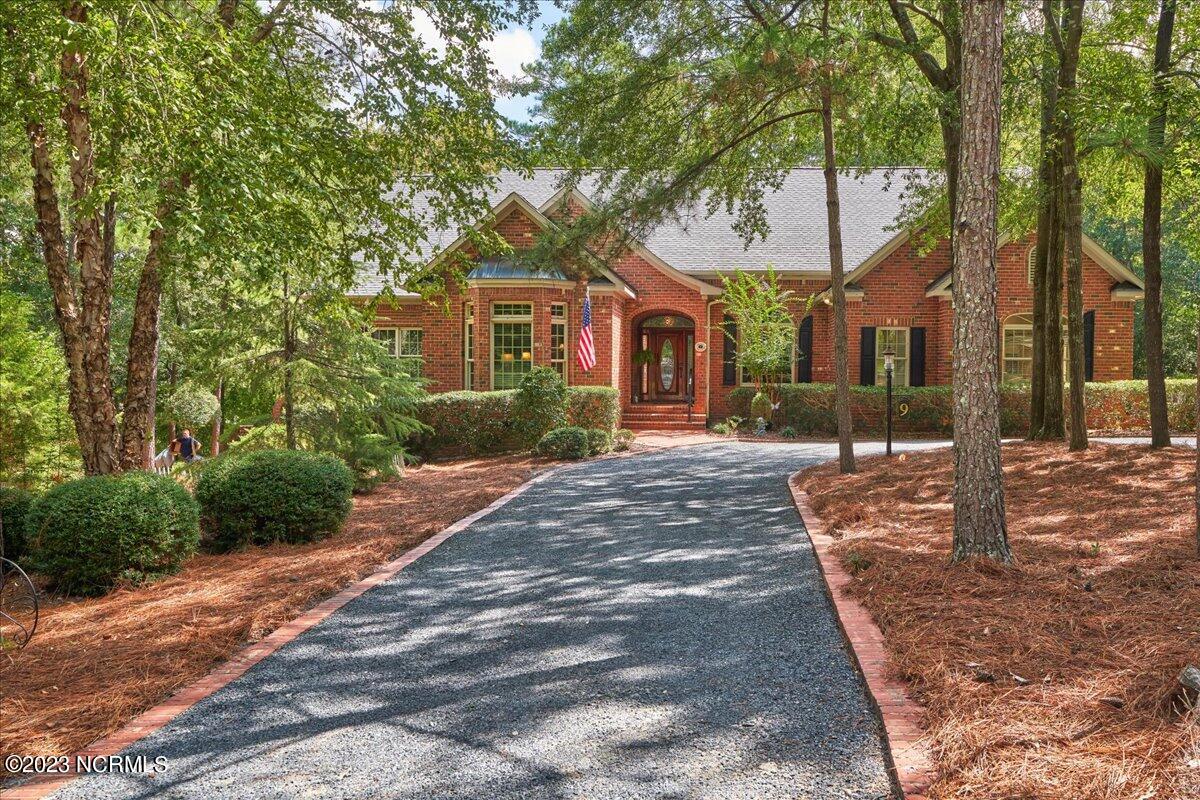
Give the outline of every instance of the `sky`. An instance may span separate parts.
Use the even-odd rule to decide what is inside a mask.
[[[512,27],[497,35],[488,48],[495,66],[500,74],[506,78],[515,78],[522,74],[521,65],[535,61],[540,54],[542,41],[547,27],[562,18],[562,11],[551,2],[539,2],[539,17],[526,27]],[[529,108],[534,102],[529,96],[499,97],[496,104],[498,111],[511,119],[521,122],[530,122]]]

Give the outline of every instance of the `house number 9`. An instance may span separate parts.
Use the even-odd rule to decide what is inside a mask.
[[[906,416],[909,410],[909,405],[906,401],[899,404],[899,416]]]

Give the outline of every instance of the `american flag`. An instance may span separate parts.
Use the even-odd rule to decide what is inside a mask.
[[[596,364],[596,356],[592,332],[592,316],[590,298],[590,293],[586,293],[582,313],[582,321],[577,352],[578,361],[579,365],[584,372],[590,371]]]

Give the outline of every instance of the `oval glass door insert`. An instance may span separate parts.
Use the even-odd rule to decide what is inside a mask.
[[[661,386],[664,392],[670,392],[673,386],[675,374],[675,356],[672,340],[667,339],[663,342],[660,354],[659,365]]]

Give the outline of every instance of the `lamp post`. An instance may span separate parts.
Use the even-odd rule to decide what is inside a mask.
[[[886,383],[886,400],[887,404],[886,417],[886,455],[892,456],[892,409],[893,405],[892,398],[895,352],[889,347],[883,354]]]

